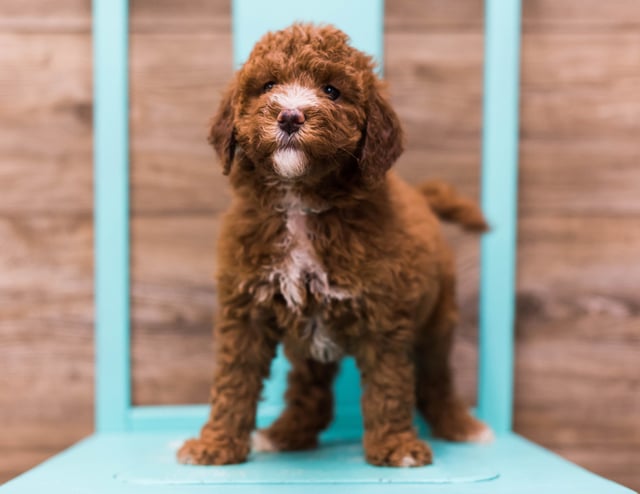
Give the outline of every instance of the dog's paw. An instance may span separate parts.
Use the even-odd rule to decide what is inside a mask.
[[[242,445],[232,441],[224,441],[206,442],[201,439],[188,439],[177,452],[177,458],[180,463],[194,465],[223,465],[240,463],[245,462],[249,452],[249,445]]]
[[[432,463],[433,456],[430,447],[423,441],[419,439],[413,434],[409,435],[405,434],[390,436],[383,440],[375,443],[370,443],[365,445],[366,460],[373,465],[382,466],[405,467],[415,467],[427,465]]]

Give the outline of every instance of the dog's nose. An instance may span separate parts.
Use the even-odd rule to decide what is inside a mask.
[[[296,109],[285,109],[280,112],[277,118],[278,123],[280,128],[289,134],[291,134],[298,131],[300,127],[304,124],[305,120],[305,116],[300,110]]]

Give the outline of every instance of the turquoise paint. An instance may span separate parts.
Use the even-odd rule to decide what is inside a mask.
[[[355,1],[333,0],[324,0],[320,2],[307,1],[275,0],[262,2],[253,0],[232,0],[232,10],[234,63],[237,68],[246,60],[254,44],[265,32],[281,29],[296,21],[332,24],[346,32],[350,37],[354,46],[373,55],[381,65],[383,56],[384,0]]]
[[[94,144],[95,242],[95,309],[96,331],[95,340],[96,370],[95,399],[96,429],[101,432],[125,431],[130,400],[129,328],[129,193],[128,170],[128,4],[126,0],[93,0],[94,85]]]
[[[415,469],[399,469],[372,467],[363,462],[359,440],[351,438],[327,441],[318,450],[295,453],[254,453],[248,463],[223,467],[182,466],[175,463],[175,450],[190,430],[143,433],[99,434],[87,439],[0,488],[1,494],[66,493],[109,494],[183,493],[220,492],[235,494],[259,493],[263,494],[326,493],[370,494],[402,492],[408,494],[541,494],[634,494],[630,490],[594,475],[511,433],[506,433],[495,443],[488,445],[469,445],[432,440],[436,460],[434,465]]]
[[[485,20],[486,24],[485,49],[482,174],[482,207],[492,229],[490,233],[483,236],[481,250],[480,329],[479,362],[479,416],[488,422],[496,432],[510,431],[512,424],[513,388],[513,373],[515,269],[517,204],[519,55],[520,47],[520,0],[486,0],[485,5]]]

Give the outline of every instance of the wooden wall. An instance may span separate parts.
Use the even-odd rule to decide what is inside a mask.
[[[640,490],[640,106],[640,3],[636,0],[524,0],[516,398],[515,426],[518,432],[603,475]],[[0,6],[0,454],[0,483],[91,432],[93,376],[91,45],[89,0],[3,0]],[[231,72],[229,6],[226,0],[131,0],[132,267],[134,394],[136,403],[184,403],[205,401],[210,377],[210,331],[215,292],[212,277],[217,217],[229,200],[226,184],[205,141],[206,123]],[[393,100],[409,135],[408,150],[397,168],[410,180],[439,176],[453,182],[470,194],[478,194],[482,43],[482,2],[478,0],[387,0],[386,70]],[[478,240],[450,231],[458,250],[463,320],[455,355],[460,388],[474,402]]]

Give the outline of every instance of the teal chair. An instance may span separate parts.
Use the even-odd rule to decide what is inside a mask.
[[[627,489],[594,475],[512,433],[514,287],[518,122],[519,0],[487,0],[482,202],[493,231],[482,239],[479,395],[478,415],[492,426],[498,438],[490,445],[455,444],[432,440],[435,457],[434,465],[411,469],[377,468],[364,463],[360,444],[359,379],[352,361],[346,362],[336,385],[337,419],[322,438],[322,446],[316,451],[296,453],[253,454],[247,464],[222,467],[185,466],[177,464],[174,454],[181,441],[195,433],[207,416],[207,406],[132,406],[130,387],[129,310],[127,27],[128,11],[127,0],[94,0],[95,83],[96,303],[96,434],[0,488],[1,493],[157,493],[214,492],[245,493],[332,492],[369,493],[481,493],[632,493]],[[321,2],[236,0],[233,4],[234,60],[238,66],[247,56],[252,45],[264,31],[283,27],[295,19],[331,22],[349,33],[355,45],[382,60],[383,38],[383,0],[325,0]],[[259,408],[259,426],[269,423],[281,409],[287,364],[279,355],[265,390],[266,399]]]

